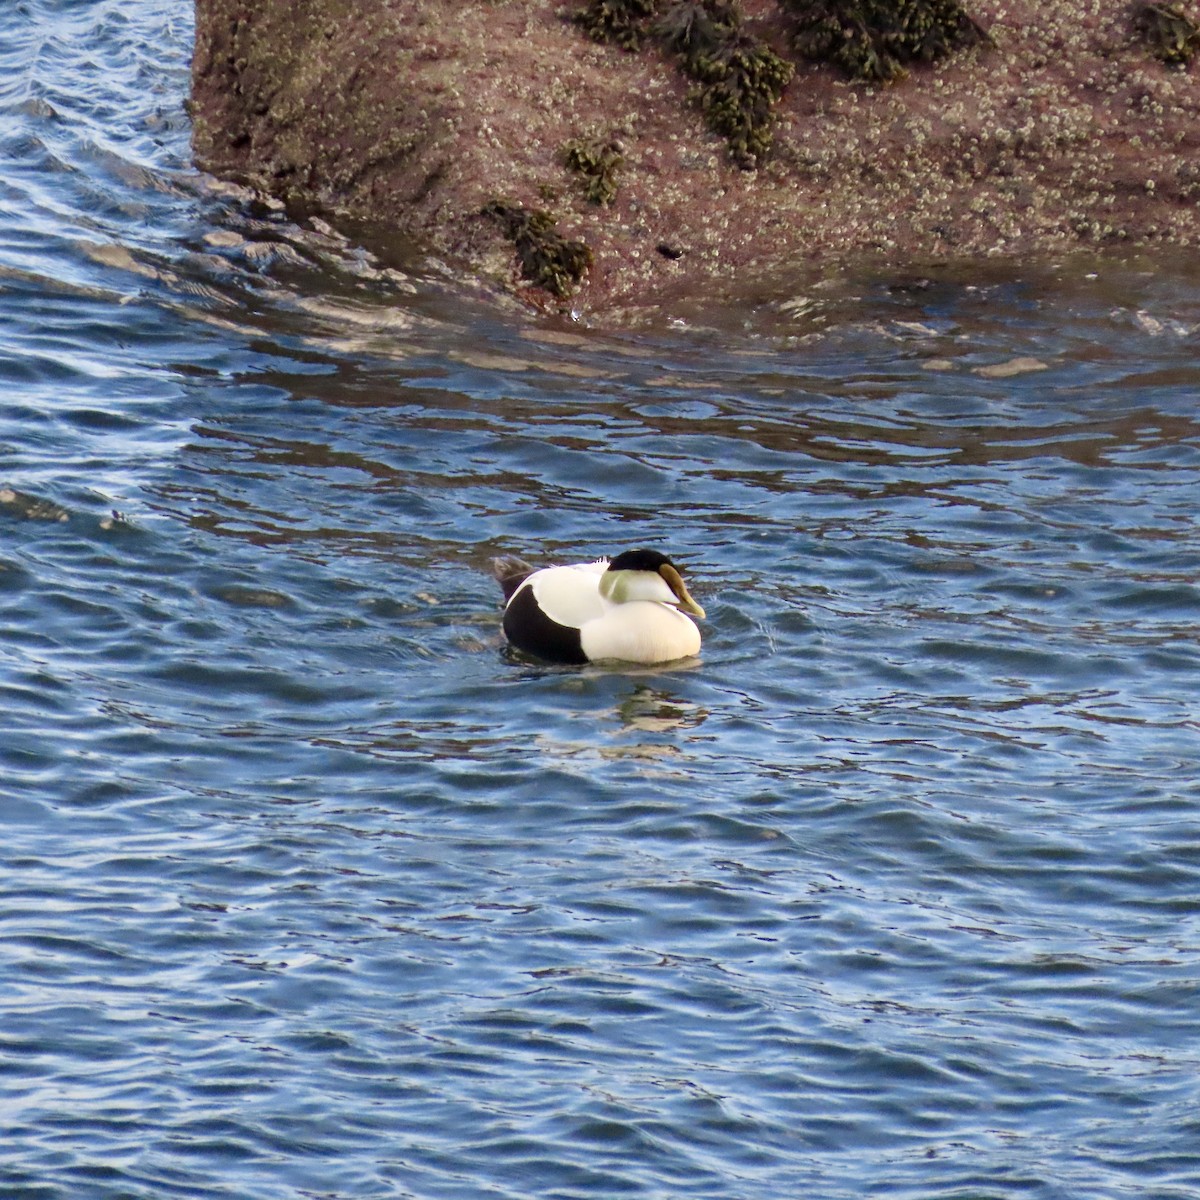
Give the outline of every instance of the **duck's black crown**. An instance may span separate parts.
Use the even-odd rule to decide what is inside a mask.
[[[657,551],[643,548],[622,552],[610,561],[608,570],[637,570],[648,571],[657,573],[663,565],[675,566],[667,556]]]

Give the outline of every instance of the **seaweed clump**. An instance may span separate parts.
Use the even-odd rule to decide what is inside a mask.
[[[583,181],[586,198],[594,205],[608,205],[614,200],[617,192],[616,175],[623,162],[623,146],[615,139],[610,137],[573,138],[563,146],[563,159],[567,168],[580,176]]]
[[[987,33],[956,0],[783,0],[796,18],[795,47],[807,57],[834,63],[856,79],[888,82],[904,75],[908,63],[934,61],[959,48],[991,41]]]
[[[741,10],[733,0],[678,0],[655,24],[655,32],[665,48],[676,56],[681,70],[699,84],[695,96],[710,128],[728,141],[731,158],[743,169],[755,169],[771,150],[774,107],[792,76],[792,65],[775,54],[766,44],[744,31]]]
[[[633,51],[653,39],[675,56],[682,72],[698,84],[695,96],[710,128],[728,141],[732,159],[745,170],[757,167],[770,149],[775,106],[792,74],[792,66],[759,40],[744,31],[742,13],[735,0],[679,0],[663,10],[661,0],[590,0],[573,18],[594,40],[617,44]]]
[[[658,0],[589,0],[584,8],[571,17],[594,41],[616,44],[628,50],[638,50],[648,34],[650,20],[657,12]]]
[[[585,242],[565,239],[557,231],[554,216],[542,210],[532,210],[494,200],[483,208],[483,213],[500,221],[506,237],[514,243],[524,278],[560,298],[568,297],[594,259],[592,252]]]
[[[740,30],[742,21],[740,12],[730,0],[677,0],[655,24],[655,32],[665,48],[679,56],[684,69],[693,74],[701,73],[704,64],[716,48]]]
[[[699,102],[711,129],[726,138],[734,163],[745,169],[755,169],[771,148],[775,106],[793,73],[792,66],[755,39],[739,31],[718,47],[704,61]]]
[[[1186,67],[1200,46],[1200,27],[1188,17],[1181,4],[1145,3],[1140,5],[1135,14],[1135,29],[1150,46],[1152,54],[1168,65],[1180,68]]]

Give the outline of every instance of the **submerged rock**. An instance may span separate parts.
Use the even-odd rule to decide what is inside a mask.
[[[578,311],[597,313],[653,302],[666,292],[745,283],[773,267],[867,255],[899,260],[1057,252],[1081,246],[1200,245],[1200,70],[1189,62],[1195,3],[1153,5],[1074,0],[864,0],[567,0],[565,9],[546,0],[303,0],[198,0],[192,112],[197,160],[207,169],[336,220],[352,218],[358,237],[412,235],[458,268],[518,289],[534,281]],[[903,19],[872,49],[890,83],[855,81],[839,66],[810,60],[813,15],[837,16],[843,31],[869,10]],[[551,234],[570,250],[557,266],[541,269],[528,233]],[[603,165],[597,156],[603,144],[618,147]]]

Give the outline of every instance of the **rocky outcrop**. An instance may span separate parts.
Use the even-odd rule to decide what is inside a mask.
[[[203,167],[294,202],[353,219],[363,238],[404,232],[466,269],[522,290],[532,300],[594,312],[650,301],[667,289],[712,288],[781,265],[881,254],[896,263],[964,256],[1026,255],[1081,246],[1200,245],[1200,67],[1164,63],[1149,40],[1144,6],[1110,0],[964,0],[984,39],[888,82],[852,80],[834,66],[802,59],[796,48],[797,12],[772,0],[746,0],[738,37],[763,51],[761,78],[783,92],[766,117],[767,142],[753,129],[738,154],[705,107],[705,77],[680,69],[676,51],[661,38],[635,39],[637,50],[593,41],[576,19],[580,0],[389,0],[198,0],[192,111],[196,156]],[[549,229],[569,251],[570,271],[555,258],[536,283],[539,247],[517,253],[512,229]]]

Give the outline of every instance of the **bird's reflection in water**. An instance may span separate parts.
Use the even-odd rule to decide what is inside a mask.
[[[675,773],[691,758],[687,745],[710,715],[708,709],[673,693],[660,684],[632,683],[631,688],[612,705],[586,714],[591,736],[586,739],[566,739],[547,731],[538,735],[537,744],[542,753],[557,759],[560,766],[587,769],[598,761],[626,761],[640,764],[649,771]]]
[[[613,714],[624,728],[638,732],[661,733],[698,728],[709,716],[708,710],[697,704],[677,698],[664,689],[638,684],[628,696],[615,707]]]

